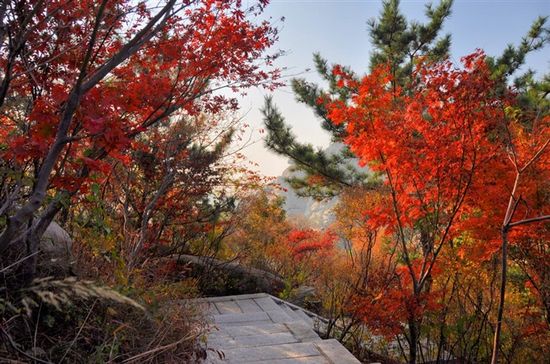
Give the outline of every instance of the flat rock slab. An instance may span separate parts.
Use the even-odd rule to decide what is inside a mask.
[[[250,325],[246,326],[220,327],[218,331],[214,331],[209,335],[214,335],[219,333],[227,335],[233,337],[248,336],[253,335],[267,335],[277,333],[288,332],[288,327],[284,324],[277,324],[265,323],[263,324]]]
[[[230,363],[298,364],[302,363],[331,364],[360,364],[337,340],[322,340],[312,329],[312,313],[266,294],[246,295],[219,297],[196,300],[203,303],[208,307],[214,327],[208,337],[207,344],[208,354],[207,363],[215,364]]]
[[[318,349],[310,343],[296,343],[294,344],[285,344],[269,346],[240,348],[223,349],[224,357],[224,362],[236,363],[263,362],[267,360],[292,359],[294,358],[313,357],[322,357],[322,356]]]
[[[268,360],[262,361],[250,362],[250,364],[332,364],[326,358],[319,356],[313,357],[306,357],[286,359],[280,359]]]
[[[240,308],[235,301],[223,301],[221,302],[214,303],[214,305],[219,313],[222,314],[240,314],[244,312]]]
[[[217,315],[213,315],[213,319],[214,323],[222,326],[227,323],[239,323],[246,326],[246,322],[257,321],[264,321],[267,323],[273,322],[267,312],[254,312],[252,313],[232,313]]]
[[[255,335],[241,336],[236,338],[226,337],[221,337],[215,338],[209,337],[209,345],[213,347],[222,347],[225,349],[254,347],[265,346],[270,346],[282,344],[296,343],[300,341],[290,333],[286,332],[281,333],[276,333],[264,335]]]

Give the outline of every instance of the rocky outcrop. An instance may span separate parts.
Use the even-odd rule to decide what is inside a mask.
[[[175,255],[168,259],[176,260],[179,264],[191,264],[198,277],[204,277],[210,283],[215,282],[218,277],[225,287],[216,287],[222,291],[226,290],[230,292],[246,293],[261,292],[267,292],[275,294],[281,291],[284,287],[284,280],[279,276],[270,272],[242,265],[236,261],[224,261],[210,257],[206,257],[189,255]],[[218,293],[216,292],[208,292],[212,287],[202,287],[209,293]]]

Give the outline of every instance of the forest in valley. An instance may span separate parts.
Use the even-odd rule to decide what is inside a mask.
[[[472,54],[450,54],[453,35],[442,31],[452,12],[453,0],[442,0],[426,6],[424,21],[409,19],[398,0],[381,0],[381,13],[372,15],[364,35],[372,48],[365,69],[354,69],[313,54],[313,64],[322,84],[285,73],[285,53],[277,44],[284,22],[264,16],[270,0],[5,0],[0,2],[0,363],[201,363],[208,356],[208,318],[196,298],[264,292],[295,304],[327,320],[318,335],[339,340],[362,363],[550,363],[550,75],[533,72],[528,61],[531,54],[549,54],[550,30],[546,13],[534,19],[521,40],[489,55],[471,39]],[[250,127],[239,105],[240,96],[258,87],[268,93],[289,85],[297,102],[309,108],[336,147],[330,151],[314,147],[294,131],[274,98],[267,96],[262,108],[265,147],[292,162],[284,186],[260,174],[243,154]],[[330,221],[318,227],[285,211],[286,189],[317,203],[331,202]]]

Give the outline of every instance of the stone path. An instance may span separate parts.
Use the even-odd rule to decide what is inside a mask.
[[[313,329],[317,319],[315,315],[267,294],[255,294],[209,298],[201,300],[207,307],[212,318],[213,328],[207,339],[208,358],[206,362],[210,364],[246,363],[281,364],[360,364],[360,362],[335,339],[323,340],[317,335]]]

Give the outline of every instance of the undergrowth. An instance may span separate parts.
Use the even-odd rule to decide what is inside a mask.
[[[0,287],[0,363],[198,363],[206,354],[200,343],[206,332],[206,324],[200,312],[185,300],[196,296],[197,292],[194,281],[181,276],[182,272],[175,269],[166,270],[164,265],[149,264],[128,274],[125,282],[117,281],[114,265],[104,264],[100,271],[91,268],[98,266],[100,257],[94,257],[89,254],[80,254],[78,261],[79,277],[43,277],[35,279],[31,284],[17,290]]]

